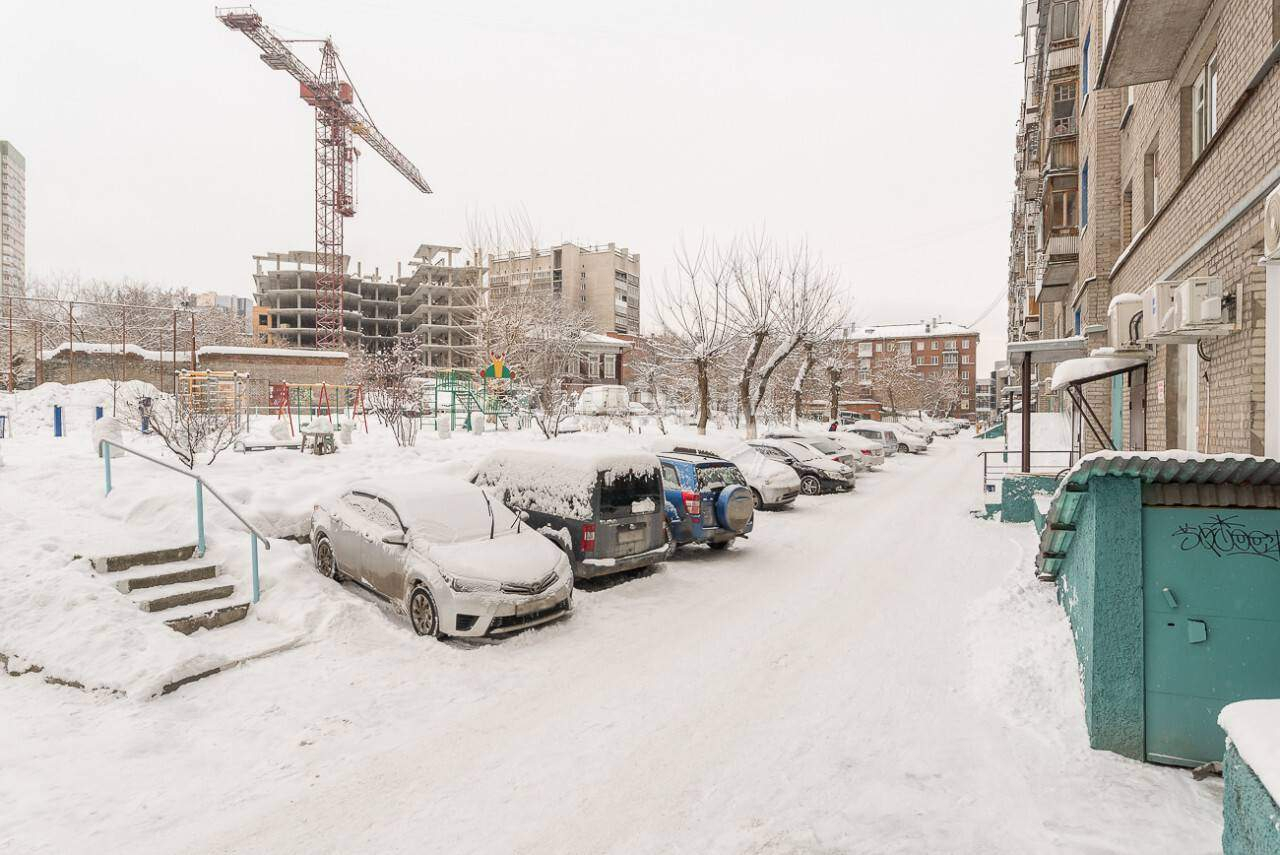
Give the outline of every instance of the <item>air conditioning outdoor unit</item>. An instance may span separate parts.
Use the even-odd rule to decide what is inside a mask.
[[[1265,201],[1264,222],[1264,251],[1267,258],[1280,260],[1280,187],[1270,193]]]
[[[1175,291],[1180,327],[1193,327],[1220,324],[1223,320],[1223,284],[1221,279],[1216,277],[1196,277],[1184,281],[1178,285]]]
[[[1153,339],[1176,332],[1180,325],[1180,319],[1178,315],[1178,305],[1175,295],[1175,290],[1178,283],[1170,282],[1156,282],[1143,291],[1142,318],[1142,339]]]
[[[1108,345],[1117,350],[1131,349],[1138,346],[1137,338],[1141,338],[1141,330],[1133,330],[1133,320],[1143,309],[1144,302],[1143,295],[1133,293],[1117,294],[1108,307]]]

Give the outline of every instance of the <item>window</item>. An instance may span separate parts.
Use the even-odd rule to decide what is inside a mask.
[[[939,342],[935,339],[931,344],[931,349],[934,350],[938,350],[939,348]]]
[[[1143,180],[1144,204],[1143,221],[1144,225],[1151,221],[1159,204],[1159,164],[1157,143],[1153,142],[1144,158],[1144,171]]]
[[[616,364],[615,357],[606,354],[602,359],[604,370],[604,377],[608,379],[612,379],[616,377]]]
[[[1076,224],[1076,202],[1077,192],[1075,188],[1063,188],[1050,192],[1050,229],[1057,229],[1074,228]]]
[[[1197,75],[1191,86],[1191,104],[1192,160],[1197,159],[1203,151],[1216,132],[1216,106],[1218,67],[1216,55],[1211,56]]]
[[[899,342],[898,349],[900,353],[910,354],[911,350],[911,344],[909,341]]]
[[[858,346],[858,357],[872,357],[873,347],[871,342],[861,342]]]
[[[971,345],[971,340],[965,338],[962,342],[962,349],[969,350]]]
[[[1087,228],[1089,216],[1089,164],[1087,160],[1083,165],[1081,170],[1080,199],[1080,225],[1081,229]]]
[[[1133,193],[1132,182],[1128,182],[1124,190],[1122,196],[1121,226],[1122,230],[1122,244],[1127,247],[1133,239]]]
[[[588,369],[588,376],[591,378],[598,378],[600,375],[600,363],[598,357],[592,356],[587,359]]]
[[[1087,98],[1090,90],[1089,85],[1091,32],[1087,32],[1082,47],[1081,76],[1081,90],[1082,98]]]
[[[863,385],[870,385],[870,372],[866,370],[860,370],[858,375],[859,383]]]
[[[964,380],[968,380],[969,378],[969,373],[967,370],[961,372],[961,379]]]
[[[1070,135],[1076,133],[1075,107],[1077,83],[1074,81],[1063,83],[1054,83],[1052,93],[1052,136]]]
[[[876,351],[879,352],[883,352],[883,343],[877,343],[876,346]]]
[[[970,405],[969,398],[961,398],[960,405],[961,409],[967,410]]]
[[[1079,9],[1079,0],[1054,0],[1050,9],[1050,41],[1060,41],[1078,37]]]
[[[860,359],[859,370],[862,371],[869,372],[871,369],[872,361],[870,358]]]
[[[1134,103],[1134,85],[1129,85],[1124,88],[1124,98],[1123,107],[1120,125],[1122,129],[1126,126],[1133,109]]]
[[[924,365],[925,358],[922,356],[916,356],[916,366],[920,366]]]
[[[924,351],[925,349],[925,343],[923,342],[917,342],[917,351]]]
[[[961,364],[971,364],[971,355],[966,354],[961,357]]]
[[[935,355],[930,357],[930,364],[935,366],[939,364],[939,357]]]

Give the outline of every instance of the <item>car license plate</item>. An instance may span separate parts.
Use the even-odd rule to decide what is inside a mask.
[[[646,533],[646,529],[644,526],[634,529],[619,529],[617,533],[617,543],[620,551],[627,554],[640,551],[645,541]]]

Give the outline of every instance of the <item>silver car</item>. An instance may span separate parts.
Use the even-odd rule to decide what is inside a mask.
[[[314,506],[310,537],[318,572],[339,581],[350,579],[375,592],[409,617],[412,627],[420,636],[495,637],[564,617],[572,608],[573,573],[567,554],[474,484],[448,476],[403,475],[394,486],[369,480],[352,483],[335,498]]]

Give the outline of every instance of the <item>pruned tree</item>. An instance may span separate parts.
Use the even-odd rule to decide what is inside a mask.
[[[395,344],[392,348],[374,353],[362,353],[347,372],[350,381],[362,386],[365,407],[374,413],[378,422],[390,429],[398,445],[402,447],[414,446],[419,426],[418,410],[420,401],[420,387],[416,380],[421,367],[416,351],[411,343],[403,341]]]
[[[756,437],[757,411],[779,366],[802,345],[817,345],[830,339],[844,322],[846,310],[841,302],[838,277],[803,243],[788,251],[779,247],[761,233],[735,243],[730,266],[733,298],[731,302],[731,324],[746,343],[737,382],[747,438]],[[770,350],[764,356],[766,342],[770,343]]]
[[[221,407],[193,407],[190,402],[165,394],[151,400],[149,427],[184,466],[193,470],[203,454],[206,465],[212,465],[220,453],[233,445],[240,432],[240,422],[233,409]],[[127,420],[133,426],[140,427],[140,412],[143,396],[138,394],[131,400]]]
[[[822,366],[826,376],[830,406],[830,419],[834,422],[839,420],[839,408],[842,391],[842,383],[846,354],[844,350],[838,347],[829,347],[822,359]]]
[[[906,406],[911,402],[918,399],[921,377],[913,363],[911,353],[900,350],[896,350],[890,353],[886,352],[876,360],[871,373],[870,384],[873,391],[882,402],[887,398],[892,412],[897,413],[899,404]]]
[[[735,343],[735,332],[730,318],[729,295],[729,267],[725,254],[703,240],[693,252],[682,241],[676,252],[674,281],[665,281],[657,306],[657,313],[662,332],[653,342],[661,357],[674,366],[691,369],[696,388],[699,434],[705,434],[712,409],[712,377],[722,360]]]
[[[637,390],[647,393],[654,403],[654,410],[659,431],[665,435],[664,410],[669,404],[673,392],[683,384],[679,364],[670,358],[671,353],[679,352],[679,348],[669,338],[669,334],[638,337],[627,359],[633,378],[631,385],[633,391]]]
[[[963,395],[964,387],[956,373],[943,371],[934,373],[923,378],[920,384],[920,407],[932,416],[948,416],[959,403]]]

